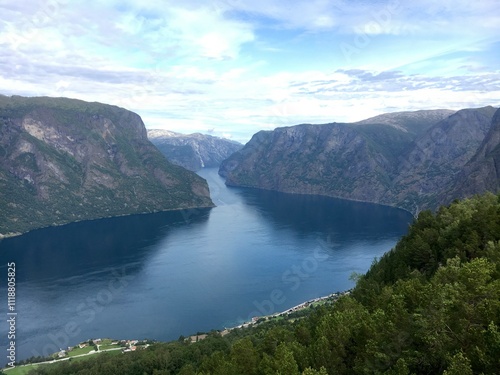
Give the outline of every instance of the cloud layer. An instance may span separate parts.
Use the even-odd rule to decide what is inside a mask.
[[[214,133],[245,141],[258,130],[306,122],[355,121],[387,111],[445,108],[455,109],[500,104],[500,55],[500,7],[495,0],[475,2],[462,0],[437,2],[429,0],[407,3],[400,0],[355,2],[322,0],[300,1],[268,0],[162,1],[51,1],[0,2],[0,94],[64,96],[119,105],[138,112],[149,128],[159,127],[186,133],[214,129]]]

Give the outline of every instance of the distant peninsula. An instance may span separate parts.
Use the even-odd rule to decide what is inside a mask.
[[[169,162],[148,139],[144,124],[139,115],[125,109],[109,105],[64,98],[5,96],[0,96],[0,236],[7,236],[26,232],[38,228],[91,219],[170,210],[213,206],[206,181],[192,172]]]

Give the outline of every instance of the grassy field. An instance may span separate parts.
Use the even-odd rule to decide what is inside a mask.
[[[73,351],[68,352],[68,356],[71,357],[73,357],[79,355],[86,354],[94,350],[94,347],[92,346],[88,346],[83,348],[78,348],[71,350]]]
[[[116,342],[118,340],[104,339],[103,339],[100,344],[99,349],[101,351],[106,350],[119,348],[121,347],[120,344],[118,344],[112,345],[112,342]]]
[[[110,351],[103,353],[98,353],[101,355],[123,355],[122,351],[118,350],[113,350],[115,351]],[[74,358],[71,359],[72,362],[77,361],[84,361],[94,357],[93,356],[93,355],[89,356],[86,356]]]
[[[55,366],[64,361],[57,361],[59,362],[48,364],[36,364],[24,366],[16,367],[12,369],[2,369],[6,375],[23,375],[27,374],[32,370],[38,367],[43,366]],[[69,359],[72,361],[84,361],[89,359],[93,357],[93,355],[89,355],[91,356],[86,356],[74,358]],[[118,350],[112,350],[114,351],[105,352],[105,355],[123,355],[122,351]],[[102,354],[104,353],[97,353],[94,355]],[[111,347],[117,347],[116,345]],[[83,349],[88,349],[87,347]],[[85,354],[84,352],[80,354]]]
[[[120,345],[115,345],[107,344],[105,345],[100,345],[100,348],[99,346],[100,351],[112,349],[120,348]]]

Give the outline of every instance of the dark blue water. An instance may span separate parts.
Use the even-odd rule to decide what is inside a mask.
[[[256,316],[282,311],[303,301],[353,287],[349,277],[354,272],[365,272],[373,260],[391,248],[406,231],[412,217],[404,211],[382,206],[321,197],[294,195],[248,189],[227,188],[214,168],[200,172],[209,182],[216,208],[133,216],[77,223],[64,226],[39,230],[0,242],[0,301],[2,320],[0,335],[2,353],[6,353],[7,331],[7,262],[15,262],[17,275],[16,318],[16,342],[18,359],[48,354],[90,338],[109,338],[174,340],[183,335],[238,325]]]

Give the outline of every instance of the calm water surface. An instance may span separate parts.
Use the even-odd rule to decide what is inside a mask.
[[[227,188],[215,169],[207,169],[198,173],[208,180],[216,208],[133,216],[76,223],[60,227],[39,230],[0,242],[0,300],[2,315],[0,350],[6,353],[7,323],[7,301],[6,278],[8,262],[15,262],[17,271],[17,306],[16,343],[18,360],[35,355],[46,355],[89,338],[109,338],[174,340],[183,335],[238,325],[254,316],[281,311],[313,298],[353,287],[349,278],[352,272],[365,272],[373,260],[391,248],[405,232],[413,217],[404,211],[388,207],[321,197],[293,195],[250,189]]]

